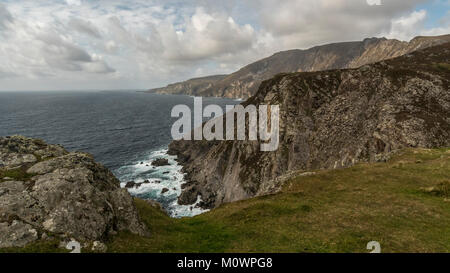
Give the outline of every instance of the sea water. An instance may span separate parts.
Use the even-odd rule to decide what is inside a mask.
[[[184,176],[174,156],[167,155],[168,144],[172,141],[170,130],[177,118],[171,118],[171,110],[175,105],[183,104],[193,108],[193,98],[189,96],[180,96],[149,94],[132,90],[128,91],[58,91],[0,92],[0,136],[19,135],[42,139],[51,144],[60,144],[70,151],[83,151],[94,155],[95,159],[110,169],[119,179],[123,188],[128,181],[139,183],[147,181],[138,188],[128,189],[131,194],[137,197],[159,201],[172,217],[187,217],[197,215],[205,211],[193,205],[189,206],[178,205],[177,199],[180,194]],[[216,104],[222,106],[239,104],[236,100],[216,98],[203,98],[203,105]],[[170,166],[155,167],[151,164],[156,158],[165,158],[169,160]],[[163,189],[169,190],[162,194]]]

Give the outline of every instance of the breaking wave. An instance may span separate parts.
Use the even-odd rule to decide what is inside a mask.
[[[176,162],[176,156],[171,156],[167,154],[168,149],[162,149],[151,152],[142,159],[120,168],[118,170],[121,187],[125,187],[126,183],[132,181],[141,185],[138,187],[127,189],[132,195],[140,198],[153,200],[159,202],[171,217],[177,218],[188,217],[192,217],[208,211],[197,206],[201,201],[200,196],[194,205],[179,205],[177,201],[182,191],[181,187],[184,182],[184,175],[181,171],[182,167]],[[167,159],[170,165],[158,167],[151,164],[154,160],[159,158]]]

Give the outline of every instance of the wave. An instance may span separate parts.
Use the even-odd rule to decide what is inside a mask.
[[[135,127],[130,126],[132,127],[115,128],[109,129],[107,130],[112,132],[115,131],[121,131],[130,130],[134,128]]]
[[[121,187],[125,187],[126,183],[130,181],[137,183],[141,183],[140,187],[127,189],[132,195],[143,199],[150,199],[159,202],[171,217],[177,218],[188,217],[192,217],[208,211],[197,206],[201,201],[200,195],[195,205],[178,205],[178,198],[182,192],[181,186],[185,183],[184,176],[182,172],[182,167],[176,162],[176,156],[171,156],[167,154],[167,148],[158,150],[153,151],[139,160],[128,165],[122,167],[118,170]],[[154,160],[159,158],[163,158],[168,160],[170,165],[166,166],[157,167],[150,165]]]

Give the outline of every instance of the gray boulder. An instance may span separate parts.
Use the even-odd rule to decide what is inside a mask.
[[[0,169],[0,179],[4,171],[12,169],[23,171],[23,175],[18,179],[0,182],[0,247],[20,247],[37,240],[45,234],[51,234],[62,239],[73,238],[81,242],[104,241],[110,235],[123,230],[127,230],[136,234],[143,235],[147,233],[145,226],[140,221],[132,198],[126,189],[120,189],[120,183],[109,170],[100,164],[96,163],[91,155],[83,153],[69,153],[59,146],[46,144],[42,141],[30,139],[19,136],[0,138],[0,161],[3,165]]]

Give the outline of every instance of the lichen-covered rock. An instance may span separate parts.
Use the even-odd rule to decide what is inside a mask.
[[[49,145],[45,143],[41,140],[36,139],[32,139],[20,136],[15,136],[13,137],[0,138],[0,168],[14,168],[22,165],[36,162],[40,159],[44,159],[53,157],[57,157],[68,153],[61,146],[57,145]]]
[[[0,157],[5,165],[1,168],[0,172],[14,168],[23,172],[24,181],[8,181],[0,182],[0,247],[20,247],[38,239],[40,234],[48,233],[61,238],[74,238],[80,241],[101,241],[117,231],[126,230],[142,235],[146,234],[146,229],[140,221],[132,198],[126,189],[121,189],[118,181],[110,171],[103,166],[95,162],[91,155],[83,153],[69,153],[59,146],[48,145],[41,141],[17,136],[0,139]],[[12,155],[14,159],[23,158],[23,154],[34,156],[36,160],[9,160]]]
[[[280,145],[276,152],[261,152],[259,141],[176,141],[170,144],[169,153],[177,156],[186,174],[187,183],[183,187],[183,191],[178,203],[186,205],[195,203],[199,194],[203,199],[202,207],[212,208],[227,202],[232,202],[271,192],[279,187],[279,177],[291,171],[340,168],[347,167],[359,162],[386,161],[392,152],[407,147],[432,148],[450,146],[450,69],[450,44],[444,44],[397,58],[355,69],[305,73],[282,74],[263,83],[257,94],[243,105],[280,105]]]
[[[107,246],[103,243],[98,241],[94,241],[92,245],[92,246],[91,250],[94,252],[101,253],[105,253],[107,250]]]
[[[4,222],[0,222],[0,247],[22,247],[38,239],[38,233],[36,229],[31,225],[22,221],[14,220],[10,223]]]

